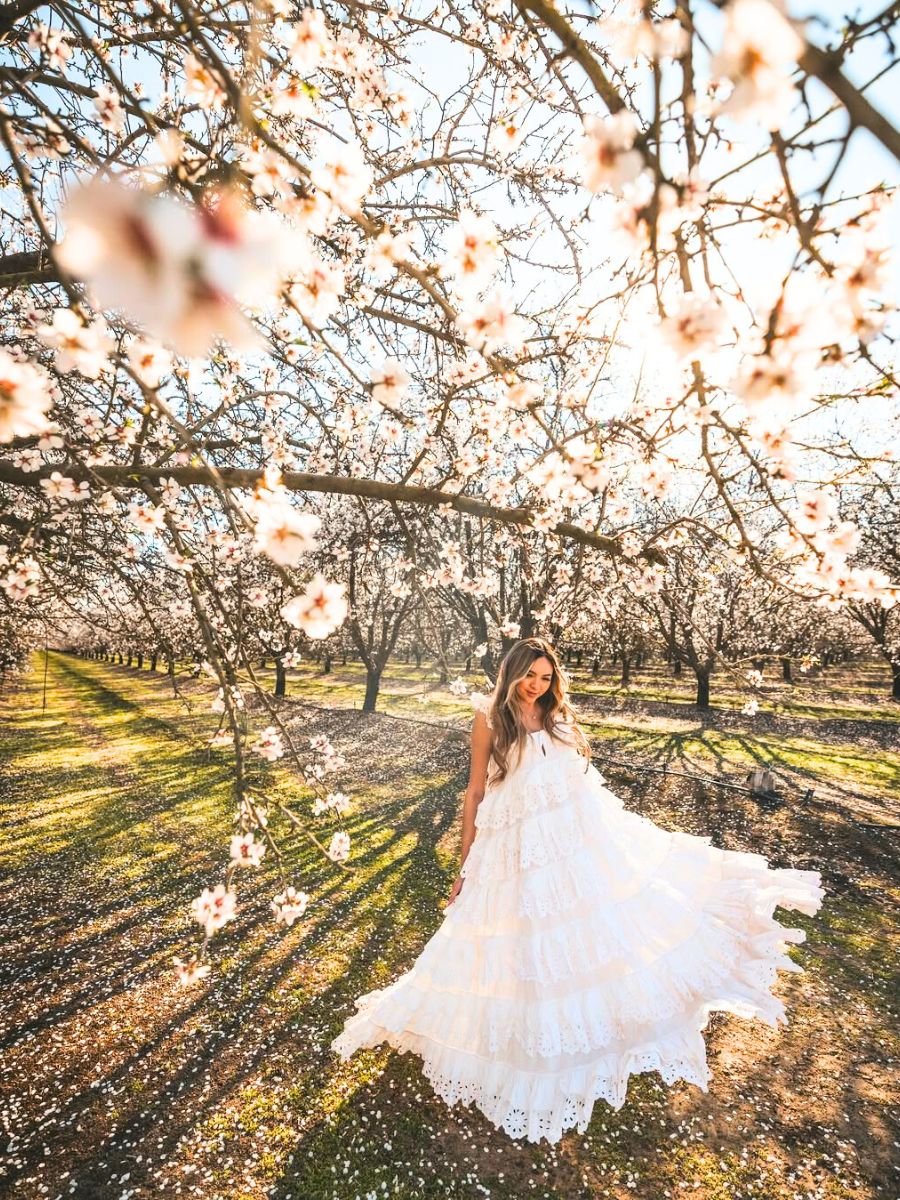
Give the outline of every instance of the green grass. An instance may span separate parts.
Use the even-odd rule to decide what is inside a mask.
[[[898,779],[898,755],[820,739],[714,727],[673,709],[657,716],[616,714],[588,726],[595,748],[688,770],[721,773],[763,761],[805,776],[835,780],[833,813],[791,808],[766,816],[744,798],[672,779],[609,773],[628,804],[671,826],[714,831],[717,843],[760,851],[783,863],[822,863],[830,896],[819,915],[786,914],[782,922],[807,930],[808,941],[790,952],[807,973],[780,979],[792,1026],[781,1034],[716,1013],[709,1026],[713,1083],[707,1096],[684,1084],[666,1089],[655,1074],[632,1078],[627,1104],[617,1113],[600,1101],[586,1135],[568,1135],[556,1150],[508,1140],[472,1109],[449,1110],[434,1096],[414,1057],[377,1047],[342,1063],[327,1048],[361,993],[388,983],[411,965],[436,927],[458,859],[458,805],[467,774],[465,740],[441,733],[440,724],[467,729],[471,709],[433,683],[434,671],[400,666],[388,675],[390,711],[431,725],[338,711],[361,701],[360,673],[320,681],[302,671],[290,689],[326,711],[295,707],[303,735],[328,730],[350,760],[340,788],[351,793],[352,870],[335,868],[301,835],[286,841],[289,877],[313,896],[308,916],[289,931],[275,928],[267,907],[280,882],[272,859],[241,880],[241,914],[213,942],[214,974],[192,992],[173,983],[169,961],[196,943],[189,900],[221,877],[234,806],[228,754],[204,748],[214,727],[208,682],[185,683],[186,707],[170,696],[164,676],[51,654],[47,710],[42,713],[39,670],[2,701],[0,753],[7,872],[0,895],[9,916],[3,987],[3,1103],[15,1111],[16,1142],[3,1176],[24,1198],[47,1194],[95,1197],[196,1195],[205,1200],[352,1200],[356,1197],[611,1197],[789,1200],[817,1189],[824,1200],[870,1200],[886,1194],[892,1140],[878,1117],[888,1099],[887,1064],[896,1052],[896,966],[888,898],[897,891],[885,835],[862,834],[848,821],[841,787],[888,799]],[[309,792],[280,764],[262,769],[268,789],[302,809]],[[409,687],[430,690],[424,705],[404,694]],[[265,714],[250,713],[251,727],[269,723]]]

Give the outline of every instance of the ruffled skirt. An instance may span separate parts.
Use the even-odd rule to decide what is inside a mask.
[[[568,1127],[585,1131],[597,1098],[621,1108],[631,1074],[656,1070],[668,1085],[681,1078],[707,1090],[709,1074],[702,1032],[713,1009],[775,1025],[787,1022],[784,1006],[771,992],[778,970],[803,971],[786,953],[788,943],[802,943],[805,931],[781,926],[772,916],[777,906],[815,915],[824,897],[819,871],[769,867],[762,855],[718,849],[709,838],[665,830],[625,808],[596,770],[574,756],[531,775],[526,786],[513,775],[483,798],[476,817],[477,833],[464,866],[463,889],[412,968],[391,985],[362,996],[331,1047],[346,1060],[357,1048],[385,1043],[421,1056],[424,1073],[446,1104],[475,1103],[495,1126],[513,1137],[556,1142]]]

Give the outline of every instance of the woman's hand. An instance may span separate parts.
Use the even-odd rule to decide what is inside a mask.
[[[463,878],[461,874],[459,874],[453,884],[449,897],[445,903],[444,907],[447,908],[453,904],[457,897],[463,885]]]

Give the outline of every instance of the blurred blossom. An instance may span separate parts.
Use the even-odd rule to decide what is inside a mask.
[[[293,266],[296,244],[274,214],[250,210],[238,193],[230,191],[207,195],[201,204],[190,206],[168,195],[128,186],[118,180],[97,178],[73,191],[62,211],[67,233],[58,251],[62,264],[86,284],[95,307],[119,311],[176,352],[192,358],[206,355],[219,337],[242,349],[258,345],[258,338],[238,305],[260,306],[274,298],[279,281]],[[63,334],[76,337],[71,314]],[[83,349],[73,363],[86,374],[81,362],[88,352]]]
[[[17,437],[24,437],[41,433],[49,428],[47,413],[52,403],[49,378],[41,368],[15,356],[6,349],[0,347],[0,443],[8,442]]]
[[[622,111],[605,117],[590,115],[584,118],[582,139],[578,147],[581,166],[581,177],[585,187],[594,192],[620,190],[622,186],[635,180],[645,168],[643,156],[635,147],[638,130],[636,119],[629,110]]]
[[[718,110],[741,119],[760,123],[769,129],[777,129],[789,113],[795,97],[791,74],[794,65],[803,52],[803,41],[779,9],[776,0],[734,0],[726,7],[726,23],[721,50],[712,58],[712,74],[729,79],[733,85],[731,93]]]
[[[343,583],[329,582],[320,574],[316,574],[302,595],[291,598],[281,609],[281,615],[287,623],[302,630],[309,638],[320,639],[328,637],[344,620],[348,609]]]

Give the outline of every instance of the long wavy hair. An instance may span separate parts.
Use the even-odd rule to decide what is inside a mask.
[[[591,759],[591,747],[578,722],[576,712],[568,699],[569,679],[552,646],[542,638],[532,637],[518,640],[508,651],[501,662],[496,685],[490,697],[490,720],[492,727],[492,745],[491,756],[494,766],[492,783],[499,783],[509,773],[511,756],[520,761],[529,733],[523,715],[524,705],[519,696],[517,685],[526,678],[533,663],[540,658],[546,658],[551,663],[552,675],[550,686],[535,702],[542,716],[542,727],[551,738],[572,745],[587,759],[586,771]]]

